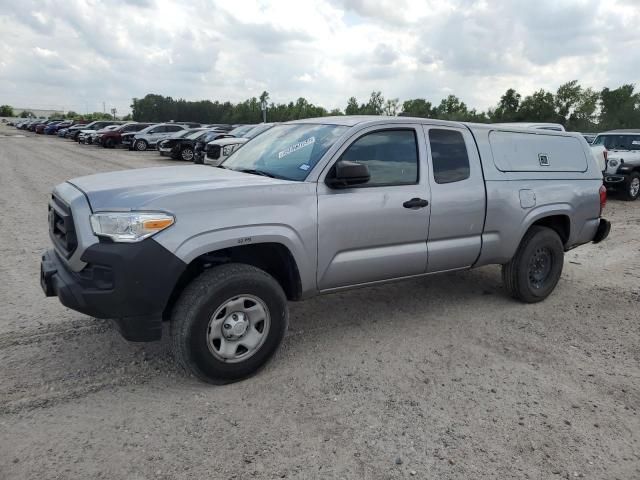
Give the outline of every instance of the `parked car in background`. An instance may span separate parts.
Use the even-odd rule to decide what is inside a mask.
[[[61,122],[61,120],[56,120],[58,121],[49,121],[37,124],[34,130],[35,133],[40,134],[44,134],[44,130],[49,126],[54,126]]]
[[[182,124],[170,123],[163,123],[150,126],[134,134],[129,148],[138,151],[144,151],[150,148],[155,148],[157,142],[179,131],[188,129],[188,127]]]
[[[89,139],[92,134],[97,131],[109,126],[114,125],[119,125],[123,123],[123,122],[108,120],[110,121],[99,121],[93,122],[89,124],[78,133],[76,140],[80,143],[89,143]]]
[[[113,148],[121,144],[122,140],[122,135],[130,133],[134,134],[154,124],[149,123],[129,122],[110,130],[103,130],[99,131],[96,137],[96,143],[106,148]]]
[[[83,130],[92,131],[98,130],[103,128],[109,125],[113,124],[113,121],[94,121],[86,124],[74,125],[68,129],[66,138],[76,141],[78,140],[78,137]]]
[[[594,141],[598,134],[594,133],[581,133],[581,134],[586,141],[590,144]]]
[[[157,143],[156,147],[161,156],[170,155],[172,150],[174,146],[178,140],[183,138],[196,132],[201,132],[207,130],[204,126],[199,128],[195,128],[184,130],[179,131],[162,140]]]
[[[591,146],[595,149],[605,149],[606,155],[606,168],[604,174],[604,185],[610,190],[621,192],[625,200],[632,201],[637,199],[640,195],[640,129],[622,129],[599,133]]]
[[[51,135],[53,135],[57,133],[59,129],[68,127],[72,125],[74,121],[70,120],[65,120],[67,121],[62,121],[60,122],[47,125],[44,130],[44,134]]]
[[[221,129],[220,127],[216,127],[212,129],[205,135],[198,137],[194,143],[193,148],[193,156],[192,160],[196,163],[203,163],[198,159],[202,159],[202,153],[207,143],[216,139],[222,138],[226,137],[230,135],[229,130],[225,129]]]
[[[276,123],[265,123],[257,125],[252,125],[249,130],[244,130],[244,126],[240,131],[233,130],[229,133],[233,135],[217,139],[206,144],[202,153],[198,152],[199,155],[195,163],[204,163],[213,166],[218,166],[236,150],[253,138],[273,127]]]
[[[197,143],[205,141],[206,138],[215,138],[222,135],[227,135],[224,131],[215,128],[213,129],[204,129],[200,131],[197,131],[178,139],[172,143],[173,145],[169,154],[173,159],[178,159],[186,161],[193,161],[194,157],[194,150]]]
[[[194,122],[167,122],[186,126],[188,128],[199,128],[204,126],[200,123]]]
[[[140,169],[92,175],[57,185],[49,199],[51,249],[42,256],[40,279],[45,296],[57,296],[64,305],[92,317],[114,319],[124,337],[137,342],[161,339],[164,319],[169,319],[172,350],[178,363],[199,378],[212,383],[230,383],[253,375],[273,356],[285,335],[289,318],[288,302],[357,287],[489,265],[502,265],[502,284],[509,295],[525,304],[539,302],[551,295],[561,278],[565,251],[592,242],[600,242],[608,236],[611,224],[602,217],[606,196],[601,174],[579,135],[562,132],[535,132],[496,126],[402,117],[343,116],[302,120],[274,126],[239,149],[219,169],[201,166]]]
[[[99,130],[96,130],[91,133],[85,135],[83,143],[91,145],[97,145],[97,140],[101,132],[109,132],[115,130],[122,125],[117,124],[113,124],[115,125],[110,125],[103,128]],[[82,132],[80,135],[82,136]]]
[[[87,125],[84,123],[74,123],[74,124],[68,127],[63,128],[59,129],[57,133],[58,137],[67,138],[68,138],[68,134],[70,131],[70,129],[74,128],[81,129]]]

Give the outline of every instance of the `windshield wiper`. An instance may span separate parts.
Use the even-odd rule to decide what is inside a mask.
[[[288,178],[267,172],[262,170],[252,169],[240,169],[239,172],[252,174],[259,175],[271,178],[289,180]]]

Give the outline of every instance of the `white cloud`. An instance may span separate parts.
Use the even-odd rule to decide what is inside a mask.
[[[329,108],[344,108],[350,95],[364,102],[372,90],[381,90],[386,97],[404,99],[422,97],[435,103],[451,92],[457,95],[470,106],[482,109],[492,106],[506,89],[512,87],[526,95],[540,88],[555,90],[561,84],[576,77],[583,85],[598,88],[640,82],[640,55],[640,5],[637,0],[519,0],[277,0],[196,1],[158,0],[68,0],[63,3],[52,0],[0,1],[0,104],[101,111],[103,101],[125,113],[132,98],[154,93],[190,99],[242,100],[268,90],[273,101],[295,101],[299,96]]]

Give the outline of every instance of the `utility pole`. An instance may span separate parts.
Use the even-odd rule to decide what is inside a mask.
[[[267,103],[266,99],[261,102],[261,106],[263,117],[263,123],[266,123],[267,104]]]
[[[110,108],[112,109],[110,110],[113,117],[114,122],[116,119],[116,113],[117,111],[115,107],[114,108]]]
[[[106,108],[104,100],[102,103],[103,103],[103,113],[106,113]]]

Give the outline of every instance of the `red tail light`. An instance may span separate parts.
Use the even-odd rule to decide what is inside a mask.
[[[600,202],[600,215],[601,215],[606,205],[607,199],[607,191],[605,186],[603,185],[602,184],[599,190]]]

